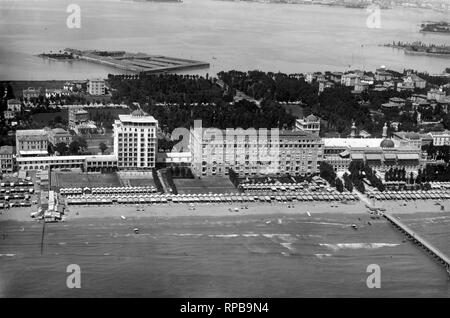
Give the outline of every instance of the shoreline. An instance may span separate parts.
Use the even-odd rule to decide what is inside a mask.
[[[272,204],[260,203],[238,203],[234,204],[212,203],[204,203],[191,205],[185,204],[134,205],[77,206],[71,206],[66,210],[65,221],[85,219],[119,218],[149,218],[161,217],[166,218],[189,217],[218,217],[231,216],[235,217],[248,216],[281,215],[301,215],[314,217],[314,214],[336,214],[347,215],[368,214],[369,210],[362,201],[349,204],[324,202],[301,203],[276,203]],[[387,212],[395,215],[400,214],[433,213],[450,213],[450,199],[436,204],[437,201],[412,201],[404,203],[393,201],[376,202],[375,207],[380,208],[385,208]],[[30,213],[37,210],[37,206],[25,208],[13,208],[9,210],[2,210],[0,217],[0,223],[6,221],[37,222],[30,217]]]

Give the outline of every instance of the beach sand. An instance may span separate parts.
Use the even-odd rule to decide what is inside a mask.
[[[360,201],[348,204],[325,202],[268,203],[235,203],[231,204],[217,203],[205,203],[192,205],[195,210],[188,204],[131,205],[84,206],[70,206],[66,212],[67,222],[73,219],[88,218],[111,218],[131,217],[135,218],[156,217],[163,217],[168,218],[172,217],[193,216],[197,216],[201,217],[210,216],[215,217],[249,215],[264,215],[277,214],[284,215],[303,214],[307,215],[308,211],[313,217],[315,213],[361,214],[369,212],[364,202]],[[450,211],[450,200],[441,201],[438,205],[435,200],[417,200],[404,203],[397,201],[392,201],[376,202],[375,206],[385,208],[387,212],[394,214],[429,213]],[[3,210],[0,216],[0,222],[8,220],[17,221],[35,221],[30,216],[31,212],[36,211],[37,206],[29,208],[13,208],[9,210]],[[249,209],[244,209],[245,205]],[[238,207],[238,211],[234,210]]]

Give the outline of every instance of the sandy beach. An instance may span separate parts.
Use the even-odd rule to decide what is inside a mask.
[[[73,219],[92,218],[112,218],[131,217],[135,218],[156,217],[181,217],[185,216],[214,217],[249,215],[264,215],[277,214],[282,215],[305,214],[309,212],[312,217],[315,213],[322,214],[327,213],[350,214],[356,214],[367,213],[368,209],[362,201],[347,204],[326,202],[307,202],[285,203],[239,203],[232,204],[216,203],[206,203],[190,205],[186,204],[135,205],[82,206],[70,206],[66,214],[66,222]],[[450,200],[442,201],[437,204],[437,201],[431,200],[418,200],[405,202],[393,201],[376,202],[375,207],[385,208],[387,212],[395,214],[426,213],[445,212],[450,210]],[[37,209],[37,206],[28,208],[13,208],[9,210],[3,210],[0,216],[0,222],[8,220],[25,222],[35,220],[30,217],[30,213]]]

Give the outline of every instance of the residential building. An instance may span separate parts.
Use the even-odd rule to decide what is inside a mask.
[[[70,128],[73,129],[78,125],[86,123],[89,121],[89,112],[83,109],[83,107],[74,105],[73,107],[68,108],[68,123]]]
[[[135,170],[146,169],[150,169],[155,167],[157,147],[157,140],[156,133],[158,125],[158,121],[154,117],[147,114],[141,110],[136,110],[129,115],[119,115],[119,119],[114,122],[114,153],[118,159],[118,165],[119,169]]]
[[[48,155],[48,137],[47,132],[43,129],[39,130],[16,130],[16,151],[18,157],[25,156],[44,156]]]
[[[445,101],[446,101],[446,94],[443,90],[439,89],[431,89],[427,92],[427,96],[426,96],[428,100],[434,100],[438,102]]]
[[[105,95],[105,81],[102,79],[97,78],[93,79],[90,79],[88,82],[88,93],[91,95]]]
[[[14,147],[10,146],[4,146],[0,147],[0,172],[3,173],[10,173],[14,171]]]
[[[5,119],[7,120],[11,120],[15,118],[15,112],[13,111],[7,110],[6,109],[3,113]]]
[[[7,102],[7,110],[14,112],[20,112],[21,110],[21,102],[15,99],[9,99]]]
[[[324,80],[320,80],[322,81],[319,81],[319,94],[323,92],[325,89],[334,87],[334,83],[329,81]]]
[[[425,88],[427,83],[426,80],[423,79],[416,75],[417,74],[410,73],[410,74],[403,78],[403,83],[407,85],[411,83],[412,84],[414,88],[418,88],[421,89]]]
[[[381,82],[387,81],[391,81],[393,77],[391,73],[387,71],[385,67],[381,67],[376,70],[374,77],[376,81],[383,81]]]
[[[298,131],[305,131],[317,136],[319,135],[320,131],[320,118],[317,117],[312,114],[304,118],[296,119],[295,128]]]
[[[24,89],[22,92],[22,95],[24,100],[26,99],[37,98],[41,96],[42,94],[41,88],[37,88],[29,87],[28,89]]]
[[[439,146],[450,145],[450,131],[446,130],[442,131],[437,131],[429,132],[428,135],[433,139],[433,143],[431,143],[435,146]]]
[[[354,87],[360,80],[360,76],[356,74],[352,73],[350,73],[342,75],[341,80],[341,84],[348,87]]]

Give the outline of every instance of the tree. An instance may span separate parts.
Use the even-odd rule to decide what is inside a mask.
[[[70,143],[69,148],[69,153],[72,155],[78,155],[80,150],[80,144],[77,140],[74,140]]]
[[[88,147],[86,139],[83,137],[79,137],[78,140],[79,146],[79,150],[83,150],[83,151],[87,149]]]
[[[68,150],[69,150],[66,143],[62,142],[60,143],[58,143],[55,147],[55,151],[56,151],[61,155],[66,155]]]
[[[341,193],[344,191],[344,185],[341,179],[337,177],[335,180],[336,189]]]
[[[108,148],[108,146],[103,142],[102,141],[99,145],[99,148],[102,154],[104,154],[104,153]]]
[[[319,166],[320,176],[321,177],[330,183],[331,187],[335,185],[336,174],[333,167],[329,164],[326,162],[322,161]]]

